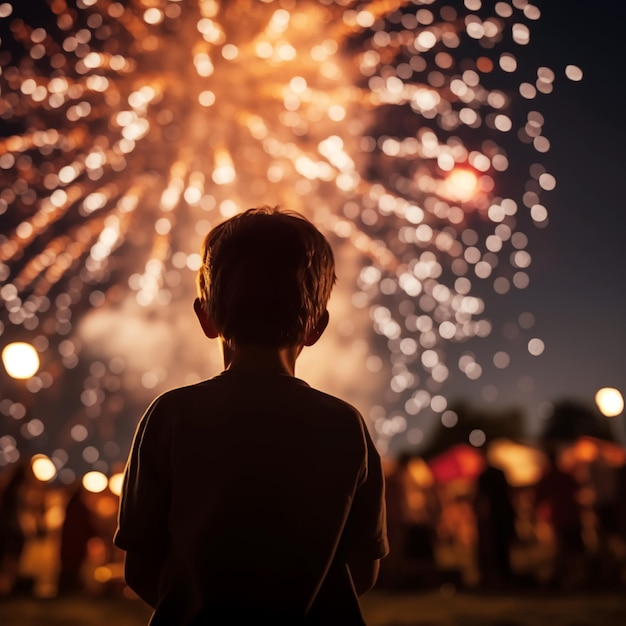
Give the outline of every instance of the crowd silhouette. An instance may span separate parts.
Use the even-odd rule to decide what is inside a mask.
[[[390,590],[425,590],[449,583],[468,589],[497,591],[532,588],[554,590],[626,588],[626,450],[617,444],[585,436],[571,442],[542,446],[536,480],[512,484],[506,471],[478,449],[470,451],[468,446],[442,451],[436,458],[426,459],[408,452],[386,461],[386,497],[390,554],[382,562],[378,587]],[[117,516],[117,496],[108,490],[92,494],[79,485],[44,484],[34,478],[26,462],[3,471],[0,483],[0,595],[23,593],[46,596],[82,593],[123,593],[122,552],[111,544]],[[447,475],[438,467],[439,459],[462,452],[473,455],[472,470],[464,475],[458,467]]]
[[[497,590],[531,586],[544,589],[607,588],[626,587],[626,453],[619,445],[584,436],[577,441],[559,445],[551,443],[543,449],[537,480],[510,485],[506,471],[485,458],[483,470],[475,476],[462,476],[441,483],[427,473],[428,463],[416,456],[402,455],[389,467],[387,501],[389,517],[391,556],[382,563],[381,584],[387,587],[417,588],[438,585],[447,580],[469,588]]]

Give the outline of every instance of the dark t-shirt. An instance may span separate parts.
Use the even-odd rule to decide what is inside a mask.
[[[360,414],[349,404],[309,387],[305,382],[287,375],[253,375],[226,371],[213,379],[165,393],[153,402],[138,427],[126,472],[116,544],[136,557],[157,554],[160,565],[158,601],[151,624],[232,623],[262,619],[276,623],[363,624],[347,563],[354,554],[374,560],[387,554],[383,484],[380,460]]]

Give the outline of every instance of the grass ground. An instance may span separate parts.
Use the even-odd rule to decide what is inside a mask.
[[[368,626],[624,626],[626,622],[626,594],[622,591],[612,593],[552,594],[540,593],[488,595],[473,593],[454,593],[445,590],[420,593],[391,593],[375,591],[364,597],[363,606]],[[85,597],[38,600],[26,597],[14,597],[0,600],[0,623],[4,626],[145,626],[150,612],[142,602],[118,597],[89,598]]]

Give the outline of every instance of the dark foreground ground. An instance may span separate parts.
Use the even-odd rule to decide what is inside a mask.
[[[391,593],[374,591],[362,600],[368,626],[626,626],[626,595],[623,591],[604,594],[600,593],[545,594],[535,593],[508,595],[495,595],[433,591],[421,593]],[[149,613],[141,601],[118,598],[86,598],[38,600],[26,597],[0,600],[0,625],[5,626],[145,626]]]

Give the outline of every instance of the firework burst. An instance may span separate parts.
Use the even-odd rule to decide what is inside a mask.
[[[0,463],[16,460],[18,438],[49,452],[68,480],[80,463],[105,471],[124,455],[139,405],[156,391],[215,372],[217,354],[200,355],[185,322],[202,235],[216,223],[252,205],[276,204],[303,212],[330,236],[338,255],[340,283],[332,305],[337,324],[326,346],[334,369],[304,376],[356,402],[370,419],[383,451],[393,437],[406,431],[414,444],[424,435],[416,415],[443,413],[447,407],[445,387],[455,375],[477,379],[483,370],[475,354],[463,346],[491,332],[485,295],[526,287],[530,261],[524,229],[548,223],[540,195],[554,186],[554,177],[533,159],[550,149],[541,114],[530,106],[536,95],[551,92],[555,75],[546,67],[521,68],[513,51],[525,47],[539,11],[526,1],[445,3],[430,1],[173,1],[53,0],[48,4],[1,3],[0,210],[3,225],[0,246],[3,345],[16,338],[29,340],[41,354],[42,368],[17,391],[8,384],[0,408],[5,427]],[[525,146],[526,180],[513,185],[509,153],[514,143]],[[61,396],[63,420],[47,419]]]

